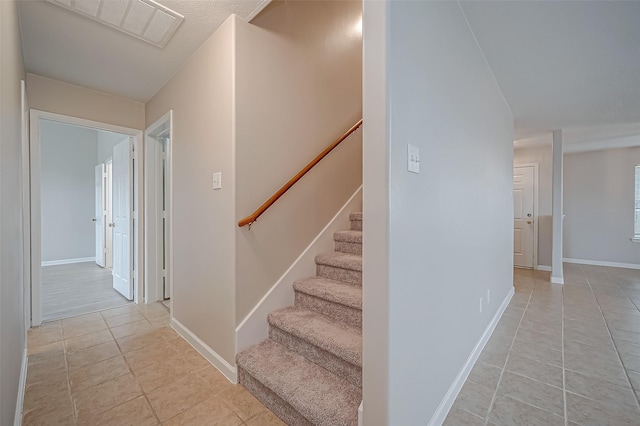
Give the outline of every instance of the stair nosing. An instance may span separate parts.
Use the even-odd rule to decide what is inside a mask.
[[[357,367],[362,367],[362,356],[361,333],[358,328],[332,318],[312,310],[294,305],[289,307],[272,312],[268,316],[268,322],[270,326],[276,327],[285,332],[291,335],[317,347],[339,358],[344,361]],[[335,350],[340,348],[340,344],[330,345],[324,344],[318,339],[310,339],[311,335],[305,333],[297,327],[288,326],[282,321],[278,319],[278,316],[272,314],[281,314],[286,311],[296,311],[300,312],[305,311],[310,315],[326,321],[333,324],[336,328],[354,335],[355,338],[360,337],[359,355],[354,358],[348,357],[348,351],[341,351]],[[342,323],[343,327],[338,326]],[[346,354],[349,359],[345,358]]]
[[[294,290],[329,302],[334,303],[354,309],[362,310],[362,287],[356,284],[352,284],[321,277],[316,276],[294,281],[293,285]],[[338,297],[329,297],[333,294],[325,295],[321,295],[313,291],[313,287],[321,287],[322,284],[318,285],[318,282],[323,282],[335,285],[348,287],[356,293],[359,293],[359,297],[354,297],[354,302],[359,300],[359,303],[344,303],[348,301],[341,299],[336,298]],[[315,282],[315,286],[311,284]]]
[[[328,266],[341,269],[357,272],[362,272],[362,255],[358,255],[350,253],[337,252],[332,252],[320,254],[315,257],[315,261],[316,265]],[[339,259],[344,258],[354,260],[359,262],[356,269],[351,265],[347,266],[343,264],[340,264]]]

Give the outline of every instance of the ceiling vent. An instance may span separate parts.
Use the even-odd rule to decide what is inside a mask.
[[[52,3],[97,21],[103,24],[145,41],[161,48],[165,46],[183,20],[183,16],[151,0],[46,0]]]

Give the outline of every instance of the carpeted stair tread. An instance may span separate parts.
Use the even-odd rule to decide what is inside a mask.
[[[362,308],[362,287],[357,285],[349,284],[321,277],[315,276],[293,282],[293,286],[295,291],[301,292],[325,300],[361,310]]]
[[[355,231],[352,230],[348,231],[339,231],[334,233],[334,241],[339,242],[347,242],[351,243],[362,244],[362,231]]]
[[[324,265],[342,269],[360,272],[362,271],[362,256],[354,254],[337,252],[333,252],[329,253],[321,254],[315,257],[315,263],[318,265]]]
[[[316,312],[298,306],[293,306],[270,313],[268,317],[269,324],[322,349],[351,364],[361,367],[362,351],[362,338],[360,329],[335,320]]]
[[[352,221],[362,221],[363,219],[363,213],[361,212],[352,212],[354,213],[350,213],[349,218]]]
[[[347,381],[291,351],[270,339],[268,339],[237,355],[237,365],[284,400],[303,416],[316,426],[357,426],[358,408],[362,398],[361,390]]]

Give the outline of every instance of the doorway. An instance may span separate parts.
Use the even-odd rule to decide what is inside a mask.
[[[140,181],[134,154],[141,138],[141,131],[36,110],[32,110],[30,123],[31,227],[31,326],[39,326],[43,321],[78,315],[137,301],[141,270],[135,267],[140,256],[138,242],[140,231],[136,221],[140,204]],[[88,135],[95,141],[95,146],[79,143],[73,146],[59,145],[45,135],[52,128],[70,130]],[[51,154],[60,164],[57,172],[50,172]],[[73,138],[61,138],[67,142]],[[110,238],[114,242],[108,247]]]
[[[160,300],[171,312],[172,308],[172,289],[173,285],[172,274],[172,192],[171,165],[172,154],[172,112],[170,111],[145,130],[145,283],[146,293],[145,300],[148,304]]]
[[[537,179],[538,175],[537,164],[527,164],[523,165],[514,166],[513,197],[514,221],[514,267],[533,269],[537,263]]]

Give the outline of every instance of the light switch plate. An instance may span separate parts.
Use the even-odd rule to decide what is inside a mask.
[[[213,188],[214,190],[219,189],[221,189],[221,172],[215,172],[217,173],[213,173]]]
[[[407,159],[408,163],[407,162],[408,171],[415,173],[420,173],[420,157],[419,148],[413,145],[408,144],[408,149],[407,153],[408,155]]]

